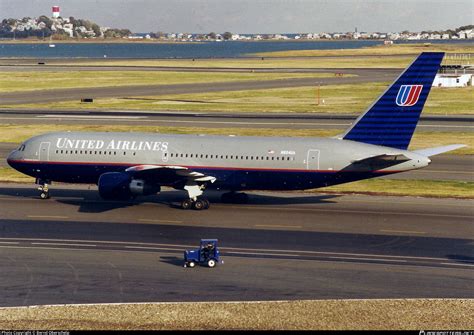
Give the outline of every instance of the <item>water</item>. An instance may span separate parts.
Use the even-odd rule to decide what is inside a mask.
[[[0,58],[10,57],[15,58],[25,57],[30,58],[104,58],[105,54],[107,58],[205,58],[244,57],[249,54],[261,52],[296,50],[313,50],[359,48],[382,44],[382,41],[365,41],[252,41],[198,42],[176,43],[142,43],[138,42],[128,43],[56,43],[56,48],[50,48],[47,43],[17,44],[0,44]],[[439,41],[427,41],[433,43],[473,43],[474,41],[464,41],[443,40]],[[423,41],[415,41],[419,44]]]

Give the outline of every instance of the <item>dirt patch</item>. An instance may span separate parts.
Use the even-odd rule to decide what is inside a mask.
[[[134,329],[147,330],[151,329],[164,330],[201,329],[286,329],[293,330],[318,329],[474,329],[474,299],[375,299],[371,300],[327,300],[305,301],[202,303],[159,303],[125,304],[39,306],[10,308],[0,308],[0,329],[73,329]]]

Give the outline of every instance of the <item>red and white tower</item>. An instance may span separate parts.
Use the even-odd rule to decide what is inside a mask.
[[[52,17],[54,18],[58,18],[60,15],[60,10],[59,6],[53,6],[52,9]]]

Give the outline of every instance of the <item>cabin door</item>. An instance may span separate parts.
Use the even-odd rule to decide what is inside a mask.
[[[307,153],[307,160],[306,158],[307,168],[309,170],[319,170],[320,150],[313,149],[309,149]]]
[[[41,142],[39,150],[39,161],[49,161],[49,156],[50,142]]]

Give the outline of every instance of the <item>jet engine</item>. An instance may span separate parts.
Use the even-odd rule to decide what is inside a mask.
[[[151,185],[143,180],[137,179],[133,179],[128,173],[114,172],[109,172],[101,175],[98,182],[98,187],[100,196],[105,199],[110,199],[125,200],[137,195],[150,195],[160,192],[160,185]]]

